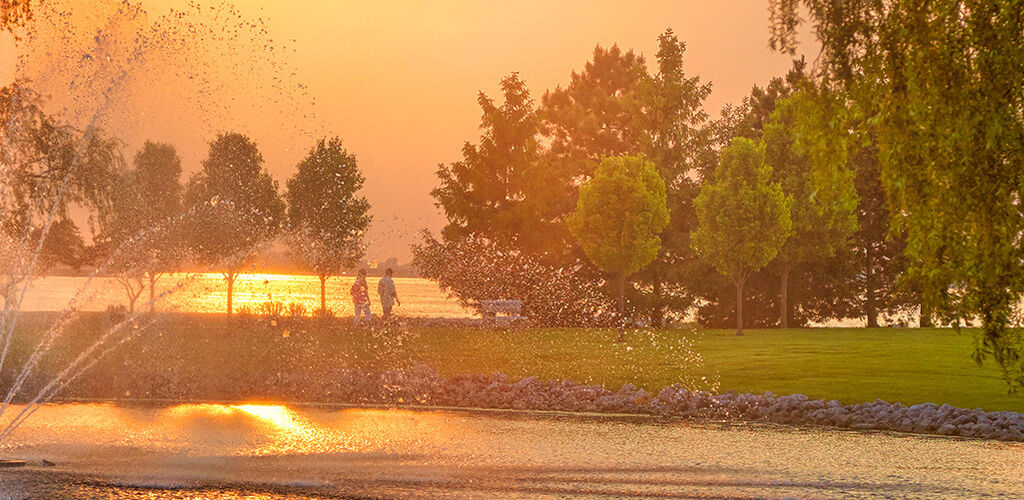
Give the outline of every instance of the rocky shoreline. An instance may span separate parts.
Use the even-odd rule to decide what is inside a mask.
[[[258,382],[257,387],[272,388],[272,393],[239,391],[237,381],[222,380],[223,386],[206,395],[190,391],[192,396],[221,398],[270,397],[281,400],[343,404],[410,405],[583,412],[645,414],[701,419],[728,420],[831,427],[860,430],[875,430],[1024,442],[1024,414],[1009,411],[989,412],[928,403],[909,406],[879,400],[869,403],[844,405],[838,401],[813,400],[804,395],[744,394],[729,392],[721,394],[689,390],[677,384],[652,394],[628,383],[616,392],[599,385],[586,385],[567,380],[540,380],[534,377],[513,381],[501,373],[442,377],[432,366],[416,365],[407,369],[376,372],[353,369],[334,369],[314,385],[302,374],[279,373]],[[180,397],[182,392],[166,386],[172,392],[146,391],[145,397]]]

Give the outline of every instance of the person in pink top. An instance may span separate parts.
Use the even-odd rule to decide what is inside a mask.
[[[353,299],[354,311],[354,323],[357,325],[363,321],[372,322],[372,314],[370,310],[368,287],[366,279],[366,270],[360,269],[357,277],[350,291]]]

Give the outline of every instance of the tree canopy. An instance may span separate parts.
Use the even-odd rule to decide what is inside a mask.
[[[661,244],[660,234],[669,221],[665,184],[653,163],[640,156],[620,156],[603,158],[594,177],[581,188],[576,210],[570,216],[567,221],[570,230],[591,262],[600,269],[619,280],[619,315],[625,314],[624,296],[626,279],[648,265],[657,257]]]
[[[285,204],[278,193],[278,185],[265,169],[262,155],[255,144],[247,137],[238,133],[221,133],[211,142],[208,157],[203,160],[201,169],[190,178],[185,193],[185,205],[191,208],[189,238],[191,250],[198,262],[223,272],[228,283],[227,314],[232,312],[232,291],[234,279],[254,249],[277,234],[285,220]]]
[[[364,178],[359,169],[355,156],[345,150],[339,137],[320,139],[298,166],[295,175],[288,180],[286,196],[288,221],[290,228],[289,245],[294,256],[317,274],[321,282],[321,310],[326,310],[325,282],[329,277],[339,275],[344,269],[354,266],[363,255],[362,238],[371,221],[368,200],[358,194],[364,183]]]
[[[999,363],[1012,390],[1024,389],[1024,348],[1018,327],[1014,329],[1013,310],[1024,291],[1024,248],[1019,244],[1024,227],[1024,216],[1019,207],[1024,174],[1024,0],[901,2],[803,0],[799,2],[776,0],[772,4],[773,45],[782,50],[795,50],[795,32],[801,20],[797,7],[806,7],[822,45],[822,77],[848,100],[852,118],[875,123],[882,182],[891,204],[894,228],[906,234],[906,252],[915,281],[922,289],[925,301],[953,320],[978,318],[984,325],[977,352],[978,361],[990,354]]]
[[[730,146],[721,152],[719,165],[712,180],[703,185],[695,203],[698,226],[692,237],[692,245],[700,257],[735,283],[737,291],[737,332],[741,334],[743,326],[742,307],[742,287],[749,275],[762,268],[774,259],[792,231],[790,212],[792,201],[783,191],[780,185],[771,181],[772,171],[764,162],[764,151],[754,141],[737,137]]]

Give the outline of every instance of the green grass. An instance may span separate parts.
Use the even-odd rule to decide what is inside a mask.
[[[654,391],[678,381],[694,381],[705,377],[721,391],[786,394],[801,393],[813,398],[837,399],[847,404],[881,399],[909,404],[932,402],[971,408],[1024,411],[1024,399],[1007,395],[1007,386],[991,362],[980,367],[972,360],[973,332],[942,329],[877,329],[819,328],[815,329],[747,330],[744,337],[737,337],[733,330],[633,332],[623,346],[612,342],[616,335],[611,330],[539,329],[516,332],[444,331],[424,332],[414,344],[421,359],[436,366],[444,373],[502,371],[514,378],[534,375],[543,378],[564,378],[616,388],[627,382]]]
[[[851,403],[881,399],[908,404],[925,402],[946,403],[961,407],[1024,412],[1024,398],[1009,396],[998,369],[989,362],[980,367],[972,361],[973,333],[939,329],[831,329],[750,330],[738,338],[732,330],[630,332],[624,344],[615,343],[615,331],[600,329],[529,329],[516,331],[422,328],[384,334],[352,329],[345,320],[284,322],[274,327],[264,321],[230,322],[220,315],[169,314],[160,316],[157,325],[97,365],[80,383],[78,394],[122,394],[129,385],[166,384],[195,389],[206,397],[229,397],[232,388],[267,373],[298,373],[313,379],[340,367],[392,367],[416,361],[434,366],[443,374],[504,372],[514,379],[530,376],[601,384],[614,389],[629,382],[653,392],[677,382],[720,391],[794,393]],[[69,331],[41,365],[41,372],[55,372],[104,325],[103,314],[87,315]],[[0,384],[14,375],[10,369],[21,365],[34,338],[52,321],[52,315],[26,314]],[[258,392],[272,395],[273,387]]]

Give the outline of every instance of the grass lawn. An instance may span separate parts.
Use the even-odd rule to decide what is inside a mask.
[[[447,331],[425,332],[413,343],[421,360],[436,366],[444,373],[503,371],[512,377],[569,378],[579,382],[598,383],[614,389],[628,382],[653,391],[681,380],[698,381],[702,376],[722,390],[759,393],[769,390],[779,395],[801,393],[813,398],[837,399],[847,404],[881,399],[908,404],[925,402],[946,403],[961,407],[1024,412],[1024,398],[1009,396],[999,371],[990,361],[980,367],[972,360],[973,332],[942,329],[891,329],[817,328],[813,329],[787,329],[745,330],[746,335],[738,338],[733,330],[633,332],[625,344],[614,344],[615,332],[608,330],[562,329],[538,329],[515,332]]]
[[[601,384],[614,389],[629,382],[653,392],[677,382],[720,391],[794,393],[851,403],[880,399],[908,404],[925,402],[944,403],[962,407],[1024,412],[1024,398],[1009,396],[997,368],[990,363],[980,367],[972,361],[973,333],[939,329],[829,329],[748,330],[743,338],[730,330],[630,332],[624,344],[614,343],[615,331],[598,329],[529,329],[517,331],[423,328],[384,333],[350,328],[348,321],[284,320],[274,327],[264,320],[229,321],[221,315],[159,314],[157,324],[95,366],[82,380],[86,394],[130,380],[153,384],[175,381],[181,387],[198,387],[197,391],[215,395],[235,384],[243,385],[258,373],[296,373],[313,379],[338,367],[390,367],[416,361],[432,365],[443,374],[504,372],[514,379],[530,376]],[[55,373],[102,328],[105,316],[93,313],[72,326],[39,367],[41,372]],[[0,378],[0,387],[13,378],[12,367],[20,367],[32,342],[52,320],[52,314],[28,313],[20,325],[10,358]]]

